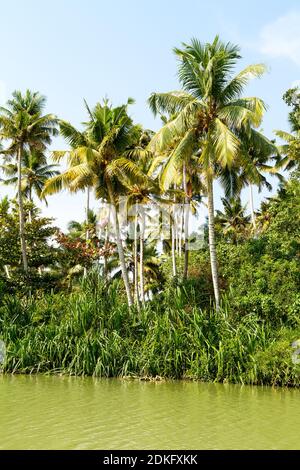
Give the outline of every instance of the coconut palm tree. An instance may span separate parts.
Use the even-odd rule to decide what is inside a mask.
[[[199,201],[206,190],[201,173],[199,171],[199,162],[196,154],[192,154],[187,156],[180,154],[174,160],[174,150],[179,140],[175,137],[168,150],[165,155],[160,155],[153,159],[149,173],[153,174],[159,168],[158,178],[162,191],[170,193],[170,189],[173,185],[174,203],[179,202],[182,206],[183,210],[180,216],[183,228],[184,240],[184,258],[183,279],[187,279],[188,269],[189,217],[191,211],[196,214],[196,200]],[[173,213],[171,219],[171,248],[172,254],[173,276],[176,276],[177,272],[174,244],[175,235],[174,230],[176,214]],[[179,230],[181,234],[182,227],[180,226]],[[177,187],[182,188],[181,190],[176,190]]]
[[[225,197],[229,199],[240,195],[242,188],[249,187],[249,202],[252,226],[256,230],[256,225],[253,198],[253,186],[258,186],[259,193],[264,186],[270,191],[272,187],[267,178],[267,174],[275,176],[281,181],[282,177],[277,168],[278,163],[281,159],[279,150],[275,143],[271,141],[265,136],[254,128],[250,127],[249,129],[240,131],[239,136],[241,143],[239,151],[239,155],[232,167],[223,169],[220,176],[220,180],[225,192]]]
[[[157,250],[155,241],[150,241],[145,243],[143,254],[144,282],[144,295],[151,292],[158,290],[159,284],[162,280],[162,278],[159,267],[161,262]],[[136,259],[135,258],[136,255],[137,257],[137,262],[139,268],[141,260],[140,257],[139,247],[137,244],[137,255],[135,253],[133,246],[135,241],[128,238],[125,240],[124,249],[125,259],[127,270],[132,272],[134,277]],[[109,259],[107,268],[112,278],[120,277],[120,268],[118,258],[112,254]]]
[[[69,168],[78,165],[81,161],[78,157],[76,149],[83,148],[92,148],[91,142],[89,142],[89,138],[88,134],[86,130],[82,131],[78,130],[68,122],[63,120],[59,120],[60,133],[71,147],[71,153],[69,150],[65,151],[52,151],[52,157],[54,161],[59,162],[64,158],[67,157],[67,163]],[[90,201],[90,192],[92,184],[92,181],[86,179],[85,184],[81,189],[85,191],[86,195],[85,211],[86,233],[85,237],[88,242],[89,236],[90,235],[88,227],[89,223]],[[72,192],[76,192],[78,190],[71,185],[67,188]],[[89,111],[88,105],[84,99],[85,106]]]
[[[36,92],[28,90],[23,94],[19,91],[13,92],[12,99],[8,100],[6,107],[0,107],[0,138],[9,141],[8,147],[3,152],[6,157],[10,157],[16,163],[17,169],[17,180],[18,196],[20,237],[23,265],[24,271],[28,272],[28,266],[25,233],[25,220],[23,204],[22,179],[22,167],[24,156],[26,151],[31,154],[38,153],[43,153],[46,149],[47,145],[51,143],[51,138],[57,134],[56,119],[53,114],[42,115],[46,102],[45,97]]]
[[[300,130],[296,131],[293,133],[289,133],[284,131],[276,130],[276,135],[286,143],[279,146],[279,150],[282,156],[281,160],[277,162],[276,168],[284,170],[293,170],[300,167]]]
[[[134,125],[127,112],[128,106],[134,101],[130,98],[126,104],[113,108],[106,99],[103,104],[97,103],[93,110],[88,109],[89,120],[85,125],[85,142],[80,141],[82,136],[78,136],[78,143],[70,136],[71,149],[69,153],[69,168],[64,172],[48,181],[45,187],[44,194],[51,194],[66,188],[72,191],[83,190],[89,186],[94,188],[96,198],[108,201],[110,205],[112,220],[123,278],[129,306],[133,303],[122,243],[118,210],[119,197],[126,194],[126,189],[120,181],[122,177],[130,175],[137,180],[145,177],[135,164],[125,156],[125,152],[136,145],[140,132],[140,128]]]
[[[136,171],[126,172],[120,172],[118,177],[120,181],[127,190],[126,198],[127,212],[131,211],[132,207],[134,214],[134,240],[133,249],[135,254],[134,273],[135,296],[138,304],[140,299],[144,304],[144,294],[145,290],[144,285],[144,250],[146,223],[146,206],[150,203],[155,204],[161,202],[161,195],[159,186],[155,180],[150,176],[149,171],[152,161],[152,154],[146,148],[154,132],[147,130],[141,130],[141,133],[138,144],[134,148],[127,151],[125,155],[132,169],[136,168]],[[116,170],[119,166],[121,171],[124,167],[125,160],[115,161]],[[139,256],[140,260],[139,267],[139,286],[138,283],[138,264],[137,260],[138,254],[138,237],[139,239]],[[144,177],[136,178],[134,174],[138,173]]]
[[[96,235],[97,220],[97,216],[95,212],[93,210],[89,209],[88,216],[88,220],[86,220],[82,223],[75,220],[72,220],[69,222],[67,227],[70,235],[75,237],[76,238],[85,238],[86,240],[86,236],[87,230],[91,236],[95,237],[97,234]]]
[[[260,124],[265,107],[264,103],[256,97],[244,98],[242,94],[245,86],[251,78],[261,76],[264,72],[266,67],[262,64],[250,65],[234,76],[234,69],[240,57],[238,46],[229,43],[223,44],[217,36],[211,44],[204,44],[193,38],[190,45],[184,43],[181,49],[175,47],[174,51],[179,61],[178,77],[183,90],[164,93],[153,93],[149,99],[149,104],[154,114],[159,112],[173,114],[177,113],[175,118],[163,126],[152,140],[150,147],[157,151],[161,151],[168,146],[175,136],[180,137],[180,141],[173,153],[173,162],[183,155],[188,156],[200,149],[199,162],[199,167],[205,176],[206,182],[208,202],[209,232],[209,245],[212,275],[216,307],[219,307],[220,299],[214,225],[214,209],[213,182],[215,178],[219,176],[220,169],[231,166],[236,160],[241,142],[237,132],[243,127],[248,128],[251,124],[256,126]]]
[[[228,236],[232,240],[234,244],[237,244],[239,238],[246,233],[246,230],[249,225],[250,217],[245,215],[246,207],[242,205],[240,197],[233,197],[229,199],[223,198],[221,199],[224,207],[224,212],[217,209],[215,219],[215,224],[220,227],[223,231],[225,236]]]
[[[277,164],[277,167],[286,170],[292,170],[300,167],[300,87],[296,87],[288,90],[283,96],[284,102],[293,109],[289,112],[288,119],[291,129],[291,133],[279,130],[275,131],[276,135],[286,143],[279,146],[282,157]]]
[[[25,150],[23,156],[21,174],[22,172],[22,191],[24,196],[32,203],[33,193],[41,200],[43,200],[47,203],[45,197],[42,197],[42,192],[46,181],[59,173],[55,164],[48,164],[45,155],[37,152],[31,153]],[[18,182],[17,171],[18,173],[17,165],[14,163],[7,163],[0,166],[0,167],[7,178],[1,179],[2,183],[6,185],[17,184]]]

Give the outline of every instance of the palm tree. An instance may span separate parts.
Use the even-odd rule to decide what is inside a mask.
[[[250,221],[250,217],[245,215],[245,207],[241,203],[240,197],[233,197],[229,199],[222,198],[223,208],[224,206],[224,212],[218,210],[216,211],[215,224],[221,227],[223,231],[225,236],[229,236],[232,240],[234,244],[237,244],[239,237],[245,233]]]
[[[118,176],[120,181],[127,190],[126,201],[127,199],[127,208],[134,207],[134,242],[133,247],[135,255],[134,273],[135,295],[138,305],[139,299],[144,303],[145,282],[144,281],[144,250],[146,223],[146,215],[145,207],[149,202],[158,203],[161,199],[159,186],[149,174],[150,167],[152,163],[152,154],[146,148],[154,132],[147,130],[141,130],[141,134],[137,145],[125,153],[127,159],[127,164],[133,170],[128,173],[123,171],[125,160],[120,160],[115,162],[115,167],[121,170]],[[137,261],[138,253],[138,228],[139,230],[139,255],[140,259],[139,280],[140,282],[138,287],[138,265]],[[136,173],[141,176],[136,178]]]
[[[86,240],[86,234],[87,232],[94,237],[96,236],[97,216],[95,212],[93,210],[89,209],[87,219],[82,223],[75,220],[72,220],[69,222],[67,227],[70,235],[75,237],[76,238],[85,238]]]
[[[144,295],[159,289],[159,281],[161,281],[161,275],[159,267],[161,262],[157,250],[155,241],[151,241],[145,244],[143,255],[144,279]],[[135,270],[135,255],[137,258],[138,268],[141,262],[139,248],[137,254],[137,256],[133,247],[135,241],[128,238],[125,240],[124,249],[125,259],[127,270],[133,272],[133,277]],[[112,278],[119,277],[120,275],[120,270],[118,258],[112,254],[109,259],[107,268]]]
[[[277,162],[276,168],[286,170],[292,170],[300,167],[300,130],[296,131],[292,134],[287,132],[276,130],[276,135],[286,143],[279,146],[279,150],[283,158]]]
[[[65,157],[67,157],[67,161],[69,168],[75,166],[79,164],[81,160],[77,157],[77,149],[87,147],[91,149],[93,145],[89,141],[89,136],[87,131],[80,131],[73,126],[68,122],[63,120],[59,120],[60,133],[71,147],[71,151],[53,151],[52,156],[54,161],[59,162]],[[90,200],[90,190],[93,183],[87,178],[82,188],[86,193],[85,215],[87,228],[85,237],[88,242],[90,234],[88,228],[89,222]],[[72,192],[76,192],[78,190],[71,185],[67,188]],[[89,111],[88,105],[84,99],[85,106]]]
[[[262,233],[267,230],[269,226],[271,218],[270,209],[270,198],[266,198],[269,200],[265,201],[262,201],[260,208],[257,215],[257,222],[260,233]]]
[[[292,133],[279,130],[275,132],[277,136],[285,142],[284,144],[279,146],[279,150],[283,156],[283,158],[277,162],[277,167],[286,170],[292,170],[300,167],[300,90],[298,86],[294,88],[290,89],[283,95],[284,102],[293,109],[289,112],[288,119]]]
[[[32,154],[37,153],[43,153],[46,149],[47,145],[51,143],[51,137],[57,135],[56,120],[55,115],[49,114],[43,115],[43,111],[46,103],[45,97],[36,92],[32,92],[28,89],[24,95],[19,91],[13,92],[12,99],[7,102],[7,107],[0,107],[0,137],[5,140],[9,140],[9,146],[2,152],[7,156],[16,161],[19,214],[19,223],[21,247],[24,271],[28,272],[28,266],[25,233],[25,220],[23,204],[22,181],[22,165],[25,153],[27,151]]]
[[[151,147],[157,150],[161,151],[168,146],[175,136],[180,137],[180,141],[173,153],[173,160],[194,154],[196,150],[200,150],[199,161],[199,167],[205,176],[206,182],[208,202],[209,234],[209,245],[212,275],[216,307],[220,304],[217,261],[215,242],[213,180],[220,175],[220,169],[231,166],[237,158],[241,142],[237,132],[243,128],[248,128],[251,124],[256,126],[260,124],[265,107],[264,103],[256,97],[246,98],[242,97],[243,90],[250,78],[259,77],[264,73],[266,67],[262,64],[250,65],[235,76],[233,74],[235,65],[240,58],[239,47],[228,43],[224,45],[217,36],[211,44],[204,44],[193,38],[190,45],[184,43],[182,49],[175,48],[174,51],[179,60],[178,75],[183,90],[166,93],[153,93],[149,99],[149,104],[154,114],[158,112],[166,112],[171,115],[176,113],[176,118],[165,124],[152,140]]]
[[[206,189],[199,171],[199,164],[196,154],[189,155],[174,152],[178,144],[178,138],[175,137],[168,150],[165,155],[160,155],[153,159],[150,171],[151,174],[159,168],[159,175],[158,177],[162,191],[166,192],[167,188],[170,195],[170,189],[173,185],[174,203],[179,201],[182,205],[183,210],[180,216],[183,228],[180,226],[179,230],[182,230],[184,235],[184,258],[183,279],[186,279],[188,274],[188,252],[189,234],[188,230],[189,226],[189,216],[192,208],[195,214],[196,210],[195,202],[201,200],[200,194],[204,194]],[[176,216],[175,207],[171,218],[171,248],[172,254],[173,276],[175,277],[177,273],[175,250],[175,220]],[[177,190],[177,186],[183,189]],[[181,248],[181,239],[179,242]]]
[[[266,174],[275,176],[282,181],[282,176],[277,170],[277,164],[280,159],[279,149],[276,145],[260,132],[251,127],[246,132],[244,128],[239,134],[241,143],[238,158],[232,167],[223,169],[220,178],[227,199],[240,195],[241,191],[245,186],[249,187],[249,202],[252,226],[256,230],[256,224],[253,200],[253,185],[257,186],[259,191],[265,186],[270,192],[272,186],[266,178]],[[276,165],[270,165],[273,161]]]
[[[126,195],[126,189],[119,180],[125,175],[130,175],[136,179],[144,179],[144,175],[139,170],[136,165],[125,156],[125,152],[134,147],[136,143],[140,128],[134,125],[127,112],[128,106],[134,101],[130,98],[126,104],[118,107],[112,107],[106,99],[103,104],[97,103],[93,110],[88,109],[89,121],[85,124],[85,143],[78,135],[78,142],[72,140],[77,131],[69,125],[72,147],[69,153],[69,168],[64,172],[48,181],[45,187],[44,194],[49,194],[57,192],[64,188],[74,191],[85,189],[89,186],[94,188],[96,198],[109,201],[121,269],[129,306],[133,303],[128,274],[126,266],[121,237],[118,209],[119,196]]]
[[[59,173],[58,169],[56,171],[57,165],[52,164],[48,164],[45,155],[36,152],[32,153],[25,150],[23,156],[22,167],[21,171],[22,175],[22,194],[32,203],[33,191],[39,199],[44,201],[47,205],[46,197],[42,197],[42,192],[46,181]],[[1,180],[5,185],[18,184],[18,179],[17,175],[18,171],[16,163],[6,163],[0,167],[7,177],[7,178]]]

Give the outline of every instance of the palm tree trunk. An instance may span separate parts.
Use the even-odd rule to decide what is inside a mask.
[[[208,218],[209,240],[209,246],[211,267],[212,277],[214,292],[215,299],[216,309],[219,309],[220,303],[220,299],[218,279],[218,271],[216,250],[215,239],[214,216],[214,207],[213,184],[213,179],[209,174],[207,177],[207,184],[208,206]]]
[[[254,211],[253,194],[253,188],[251,182],[249,185],[250,195],[249,200],[250,204],[251,220],[252,224],[254,229],[256,229],[256,220]]]
[[[189,220],[190,200],[187,194],[186,168],[185,164],[184,163],[183,170],[183,182],[185,195],[184,214],[184,265],[183,278],[187,280],[188,270],[188,258],[189,254],[188,249],[189,227]]]
[[[11,278],[9,269],[9,265],[4,265],[4,267],[7,279],[10,279]]]
[[[172,216],[171,221],[171,243],[172,261],[172,265],[173,277],[176,277],[177,273],[176,261],[175,244],[175,230],[174,223],[174,219]]]
[[[135,216],[134,235],[134,282],[135,300],[138,308],[139,310],[140,302],[139,296],[138,275],[138,248],[137,250],[138,242],[137,232],[138,228],[138,214],[137,212]]]
[[[183,209],[184,208],[180,207],[179,224],[178,223],[179,227],[178,241],[179,249],[179,256],[181,259],[182,253],[182,239],[184,218]]]
[[[107,281],[108,275],[108,264],[107,255],[105,251],[104,254],[104,280]],[[105,250],[107,249],[108,245],[108,239],[109,241],[108,234],[108,228],[106,225],[105,230],[105,235],[104,246]]]
[[[178,254],[178,238],[177,221],[177,217],[178,216],[174,215],[174,236],[175,248],[175,252],[177,256]]]
[[[85,238],[87,243],[89,239],[89,231],[88,227],[89,221],[89,210],[90,194],[90,190],[88,186],[86,189],[86,205],[85,209],[86,215],[86,225],[87,225]],[[84,269],[83,276],[86,277],[87,275],[87,269],[85,266]]]
[[[22,149],[22,145],[20,145],[18,151],[17,159],[18,179],[18,194],[19,216],[19,228],[21,247],[23,264],[23,268],[26,274],[28,270],[28,264],[26,247],[25,232],[25,220],[23,203],[22,190]]]
[[[30,203],[34,202],[32,200],[32,187],[30,183],[29,184],[29,198],[28,198]],[[32,210],[30,207],[28,214],[28,219],[31,224],[32,222]]]
[[[142,303],[144,303],[145,299],[144,294],[144,242],[145,222],[145,215],[143,212],[141,216],[140,231],[140,294]]]
[[[133,306],[133,301],[130,286],[128,274],[126,267],[125,258],[121,237],[120,233],[120,229],[117,211],[115,201],[113,190],[110,180],[107,178],[106,182],[109,195],[110,202],[112,210],[112,215],[113,223],[116,239],[116,241],[123,280],[125,287],[129,307]]]
[[[178,256],[178,232],[177,225],[178,225],[176,205],[176,195],[174,195],[174,203],[173,218],[174,236],[175,252]],[[174,187],[175,191],[177,189],[177,185],[175,183]]]
[[[89,222],[89,218],[90,202],[90,189],[88,186],[86,189],[86,223],[88,227]],[[89,231],[87,227],[86,232],[86,241],[90,240],[89,239]]]
[[[176,195],[174,195],[174,197],[173,216],[171,216],[171,241],[172,261],[173,277],[176,277],[177,273],[176,259],[177,247],[177,240],[176,219],[175,209],[176,205]],[[176,183],[173,188],[176,189]]]

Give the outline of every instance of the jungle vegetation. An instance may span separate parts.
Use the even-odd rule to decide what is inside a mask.
[[[107,98],[91,106],[84,101],[83,124],[79,129],[53,114],[45,113],[46,98],[36,91],[14,92],[5,107],[0,108],[1,183],[15,186],[16,198],[3,198],[0,205],[0,337],[7,346],[7,358],[2,370],[9,372],[57,372],[103,376],[155,376],[263,384],[299,386],[299,364],[293,358],[300,332],[300,92],[297,88],[288,90],[283,97],[289,110],[290,130],[278,130],[269,138],[261,131],[262,119],[267,119],[267,106],[260,97],[246,97],[248,81],[262,77],[266,69],[263,64],[252,64],[239,72],[240,48],[216,37],[212,43],[202,43],[196,39],[173,50],[178,63],[179,90],[152,93],[148,100],[149,107],[161,120],[161,127],[156,133],[134,122],[130,115],[131,98],[116,107]],[[85,221],[72,220],[64,233],[36,207],[37,197],[42,203],[63,190],[84,193]],[[270,175],[279,180],[276,194],[264,200],[258,210],[253,207],[253,188],[272,190]],[[189,232],[191,223],[201,211],[207,211],[207,221],[200,231]],[[215,183],[223,187],[222,210],[215,210]],[[55,149],[55,137],[59,134],[65,139],[69,150]],[[99,203],[97,209],[89,207],[92,192]],[[245,202],[240,194],[246,187],[250,199]]]

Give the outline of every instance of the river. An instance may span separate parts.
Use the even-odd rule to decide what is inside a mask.
[[[256,387],[177,381],[149,382],[50,376],[4,376],[0,377],[0,449],[300,449],[300,391],[295,389],[275,389],[268,387]]]

